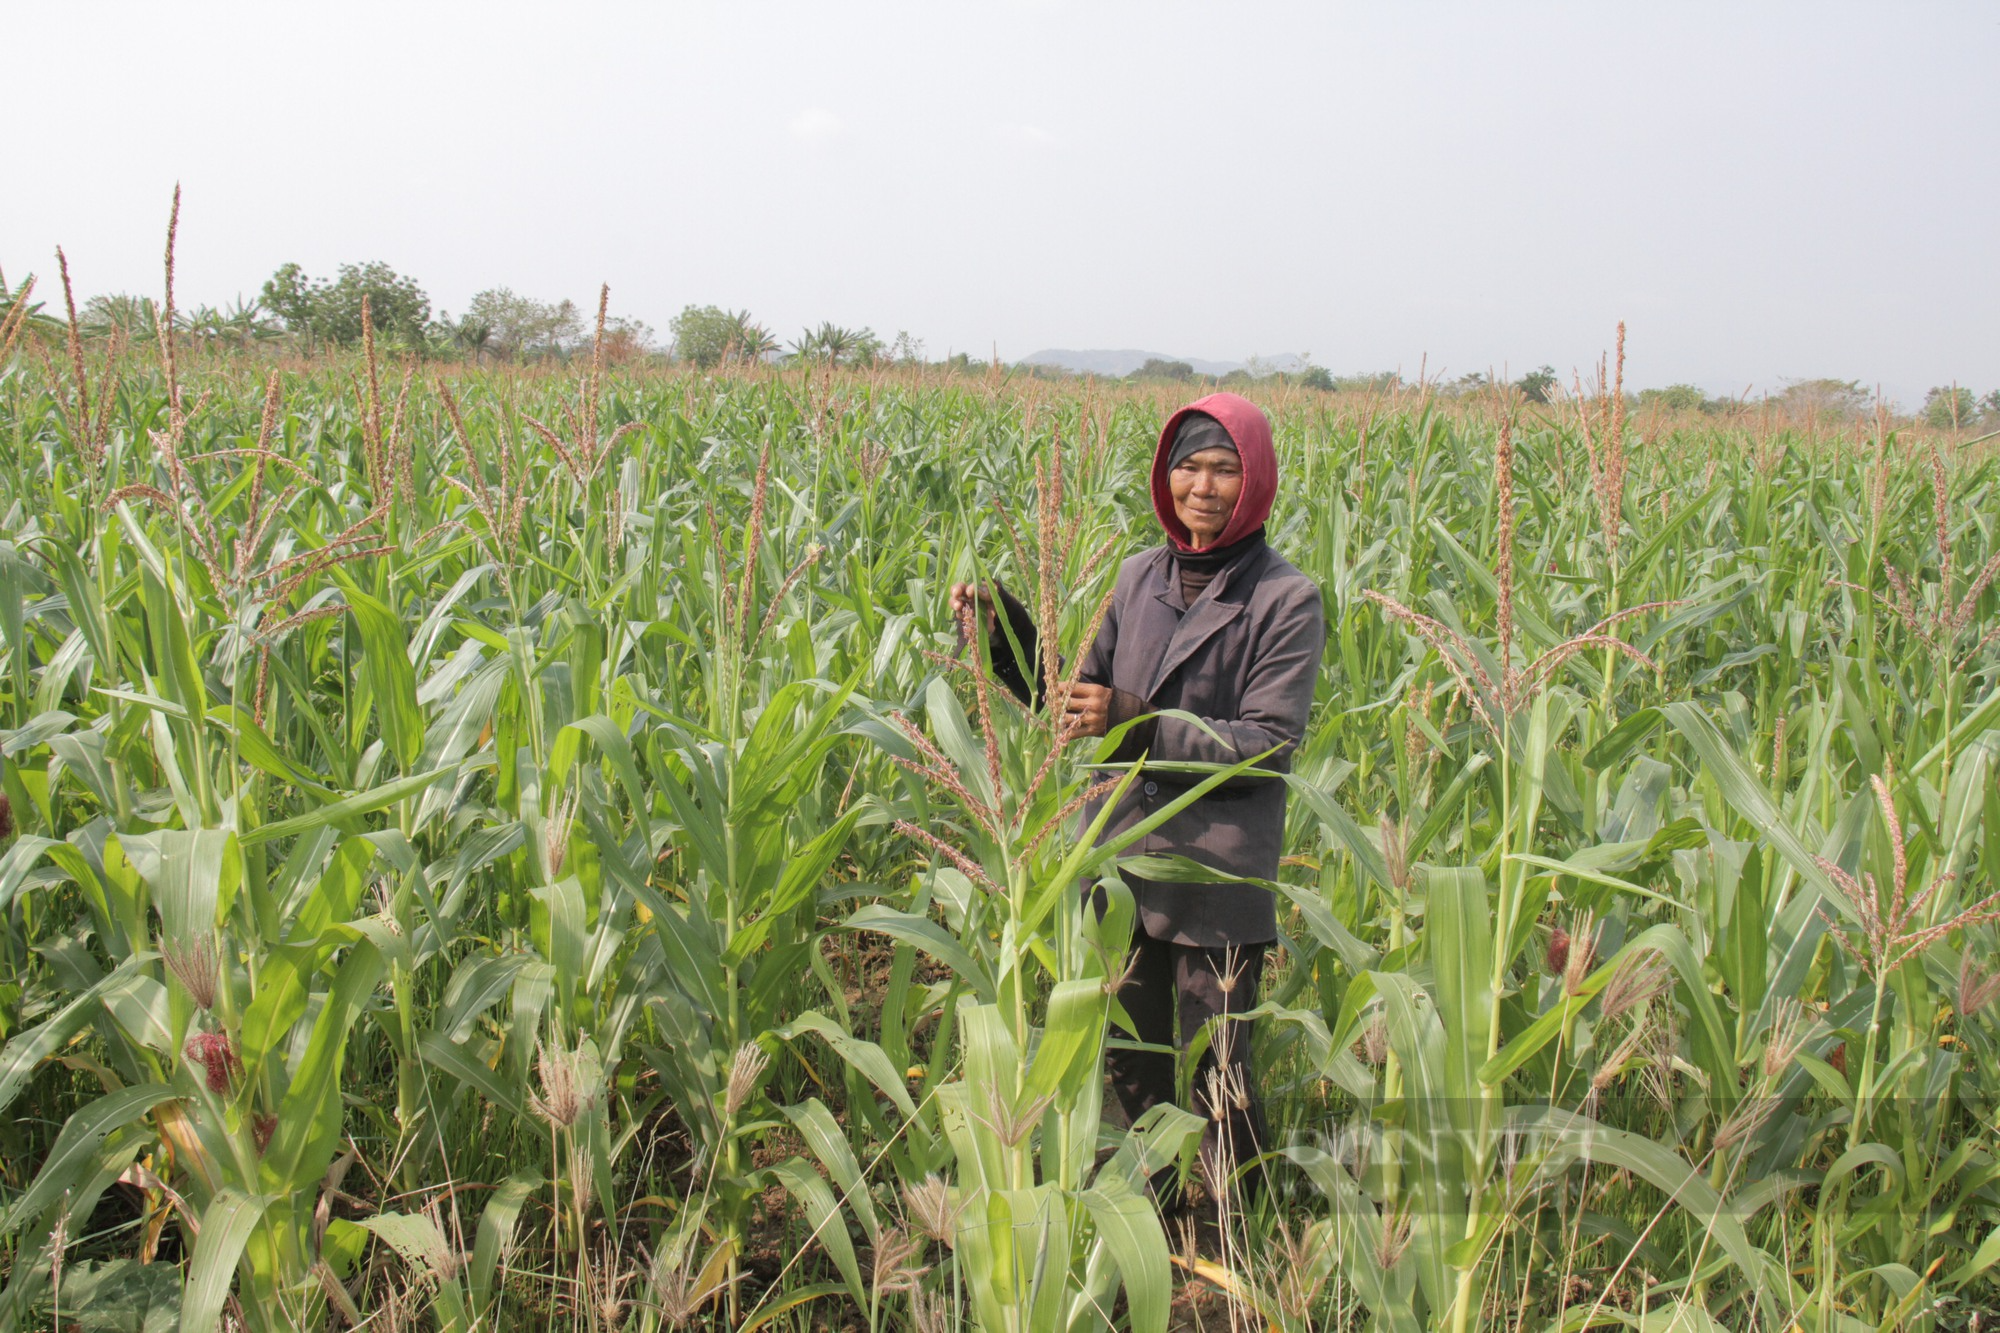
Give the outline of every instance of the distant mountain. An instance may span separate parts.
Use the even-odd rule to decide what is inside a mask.
[[[1022,363],[1059,367],[1076,373],[1123,377],[1137,370],[1149,359],[1187,362],[1198,375],[1218,377],[1248,367],[1252,361],[1262,373],[1291,372],[1302,369],[1307,363],[1304,357],[1289,353],[1253,358],[1249,361],[1214,361],[1135,349],[1043,349],[1021,359]]]
[[[1186,361],[1197,374],[1218,376],[1241,367],[1242,363],[1209,361],[1175,356],[1165,353],[1131,349],[1091,349],[1087,350],[1044,349],[1021,359],[1024,364],[1056,366],[1078,373],[1117,377],[1129,375],[1140,368],[1147,360]]]

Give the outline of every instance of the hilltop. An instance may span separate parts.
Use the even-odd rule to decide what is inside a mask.
[[[1264,373],[1299,371],[1309,364],[1304,356],[1290,353],[1253,357],[1246,361],[1218,361],[1136,349],[1044,349],[1019,359],[1020,364],[1053,366],[1079,373],[1118,377],[1130,375],[1149,360],[1185,362],[1197,375],[1217,377],[1248,367],[1253,360]]]

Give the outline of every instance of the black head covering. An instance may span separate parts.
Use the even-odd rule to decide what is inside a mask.
[[[1238,452],[1235,442],[1221,422],[1207,413],[1193,412],[1187,415],[1178,428],[1168,456],[1168,469],[1172,468],[1193,454],[1209,448],[1225,448],[1233,452]]]

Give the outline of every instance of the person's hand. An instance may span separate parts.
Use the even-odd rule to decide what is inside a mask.
[[[993,596],[990,590],[966,583],[955,583],[950,590],[949,608],[954,624],[960,627],[961,640],[963,635],[964,614],[968,608],[976,607],[985,631],[989,636],[993,633],[997,622]]]
[[[1083,683],[1072,686],[1065,709],[1064,720],[1064,734],[1066,738],[1101,737],[1108,732],[1113,692],[1112,687]]]

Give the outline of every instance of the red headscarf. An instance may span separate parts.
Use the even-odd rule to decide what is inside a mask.
[[[1235,444],[1243,469],[1243,489],[1227,524],[1210,549],[1227,546],[1255,532],[1267,520],[1276,494],[1277,466],[1269,420],[1255,404],[1235,393],[1217,392],[1185,406],[1170,417],[1162,430],[1151,473],[1151,490],[1156,517],[1176,550],[1194,552],[1189,531],[1176,515],[1169,480],[1169,456],[1176,433],[1188,415],[1201,412],[1218,420]]]

